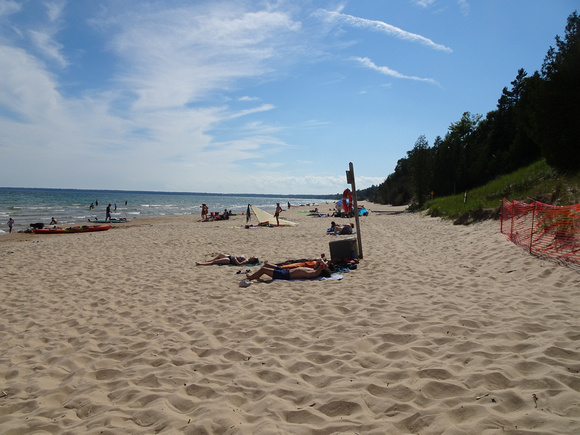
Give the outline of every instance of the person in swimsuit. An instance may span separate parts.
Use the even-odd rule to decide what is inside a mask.
[[[286,280],[297,279],[312,279],[321,276],[330,276],[329,267],[326,261],[322,258],[317,260],[316,264],[312,267],[298,267],[290,269],[286,269],[280,266],[266,262],[259,270],[252,274],[246,274],[246,280],[249,282],[261,278],[264,274],[274,279]]]
[[[333,221],[332,223],[331,221],[331,227],[327,232],[327,234],[335,234],[345,235],[352,234],[354,229],[354,224],[352,223],[346,225],[342,225],[342,226],[337,224]]]
[[[219,253],[216,257],[211,260],[204,262],[195,262],[196,266],[223,265],[229,265],[227,264],[236,265],[255,264],[259,263],[259,259],[256,257],[247,257],[243,255],[234,255]]]
[[[207,221],[208,219],[208,214],[209,210],[207,205],[205,203],[200,206],[202,210],[201,213],[201,217],[203,222]]]
[[[283,211],[280,205],[280,203],[277,203],[277,204],[274,216],[275,217],[277,222],[277,226],[279,226],[279,216],[282,211]]]

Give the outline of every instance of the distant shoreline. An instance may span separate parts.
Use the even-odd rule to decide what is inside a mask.
[[[338,198],[339,194],[327,194],[323,195],[317,194],[288,194],[274,193],[270,194],[250,193],[220,193],[198,192],[184,192],[162,191],[134,190],[98,189],[55,188],[42,188],[36,187],[32,188],[28,187],[0,187],[0,191],[35,191],[58,192],[71,191],[89,193],[121,193],[144,194],[156,194],[179,195],[214,196],[237,197],[276,197],[299,198],[328,199],[333,199]]]

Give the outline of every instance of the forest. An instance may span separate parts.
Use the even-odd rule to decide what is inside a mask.
[[[380,185],[357,191],[358,198],[382,204],[422,206],[433,195],[439,197],[461,193],[485,184],[499,176],[510,173],[543,158],[557,173],[577,173],[580,169],[580,20],[576,10],[568,17],[564,37],[556,36],[555,47],[549,48],[540,70],[530,75],[521,68],[509,87],[504,87],[495,109],[484,116],[465,112],[460,120],[451,123],[444,137],[437,136],[431,147],[424,135],[420,135],[411,150],[398,161],[394,171]]]

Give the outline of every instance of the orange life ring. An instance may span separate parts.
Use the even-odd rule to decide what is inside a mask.
[[[353,201],[351,192],[348,188],[343,191],[342,200],[342,205],[345,213],[349,213],[352,211],[353,207]]]

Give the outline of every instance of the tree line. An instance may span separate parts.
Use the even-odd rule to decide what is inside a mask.
[[[440,197],[460,193],[485,184],[500,175],[509,173],[543,158],[552,168],[560,173],[570,173],[580,171],[580,19],[576,11],[568,17],[564,38],[556,37],[556,47],[550,47],[540,70],[529,76],[523,68],[519,70],[509,89],[504,87],[495,109],[484,116],[465,112],[459,121],[451,123],[444,137],[437,136],[431,147],[424,135],[419,136],[412,149],[398,161],[394,171],[379,185],[362,190],[356,195],[361,199],[367,199],[379,203],[396,205],[411,204],[421,207],[433,194]]]

